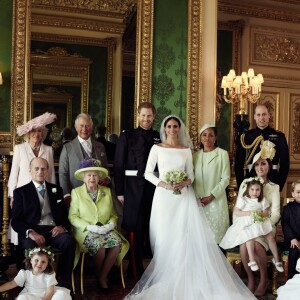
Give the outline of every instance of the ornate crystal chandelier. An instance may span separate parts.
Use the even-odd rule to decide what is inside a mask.
[[[224,89],[224,94],[223,99],[228,103],[234,104],[238,102],[240,103],[240,107],[239,114],[247,114],[246,107],[246,102],[255,103],[258,101],[261,95],[261,85],[264,81],[262,74],[254,75],[254,69],[250,68],[247,72],[242,72],[242,75],[236,76],[234,68],[230,70],[227,76],[223,76],[221,87]]]

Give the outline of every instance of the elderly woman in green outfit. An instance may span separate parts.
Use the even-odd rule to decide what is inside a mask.
[[[193,155],[193,158],[195,177],[193,184],[196,196],[200,201],[204,209],[205,214],[215,240],[218,245],[229,227],[229,216],[226,192],[226,187],[228,186],[230,178],[230,164],[227,151],[222,149],[217,146],[217,129],[214,124],[204,124],[200,130],[200,150]]]
[[[89,159],[81,162],[80,167],[75,173],[75,177],[79,180],[85,181],[83,185],[72,190],[71,195],[72,200],[69,211],[69,219],[73,227],[73,233],[78,245],[75,260],[75,266],[77,263],[81,252],[89,253],[93,257],[96,269],[99,279],[100,288],[105,291],[108,291],[107,276],[114,263],[119,265],[127,252],[129,248],[129,243],[115,228],[117,224],[117,216],[114,210],[110,188],[98,184],[100,180],[104,179],[108,174],[107,169],[100,167],[101,162],[93,159]]]

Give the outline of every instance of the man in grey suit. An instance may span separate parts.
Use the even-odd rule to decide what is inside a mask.
[[[75,128],[77,132],[77,137],[70,142],[64,145],[60,156],[59,163],[59,181],[60,185],[63,189],[65,203],[69,207],[71,199],[70,193],[72,189],[82,185],[82,182],[77,180],[74,176],[75,171],[79,169],[80,163],[83,159],[93,158],[101,161],[101,167],[108,168],[107,158],[103,144],[102,144],[91,139],[91,135],[93,131],[93,122],[91,116],[87,114],[82,113],[77,116],[75,123]]]

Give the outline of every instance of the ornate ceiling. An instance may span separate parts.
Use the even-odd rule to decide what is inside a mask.
[[[300,23],[300,0],[250,0],[246,1],[236,0],[218,0],[218,9],[219,13],[253,17],[294,23]]]
[[[71,13],[87,14],[91,15],[114,18],[122,20],[123,24],[125,24],[131,20],[132,14],[134,14],[136,10],[137,0],[32,0],[32,8],[37,9],[41,8],[56,11]]]

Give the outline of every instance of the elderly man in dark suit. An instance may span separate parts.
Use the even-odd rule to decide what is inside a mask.
[[[92,158],[99,160],[101,163],[101,167],[108,168],[107,158],[104,145],[91,139],[91,135],[93,131],[93,122],[91,116],[87,114],[82,113],[77,116],[75,123],[75,128],[77,132],[77,137],[70,142],[64,145],[60,156],[59,163],[59,180],[60,184],[63,189],[65,203],[69,207],[71,199],[70,193],[73,188],[79,187],[82,183],[75,178],[74,174],[78,169],[82,160]]]
[[[122,227],[126,230],[134,233],[134,253],[137,273],[137,277],[141,277],[144,271],[143,264],[144,243],[148,238],[150,216],[155,186],[144,178],[145,169],[150,150],[153,145],[160,142],[160,137],[158,132],[152,129],[152,125],[155,118],[156,111],[154,105],[148,102],[142,102],[139,106],[137,115],[139,123],[139,128],[123,131],[118,140],[115,155],[114,167],[115,189],[118,200],[124,205]]]
[[[68,218],[68,214],[63,199],[63,194],[62,190],[59,186],[49,183],[45,180],[47,176],[48,168],[48,164],[47,160],[38,157],[32,159],[30,163],[30,171],[32,178],[31,182],[14,190],[14,202],[12,210],[12,226],[19,236],[19,241],[22,248],[27,249],[46,245],[59,249],[62,253],[59,260],[58,271],[58,284],[71,289],[71,278],[74,262],[76,242],[68,232],[70,225]]]

